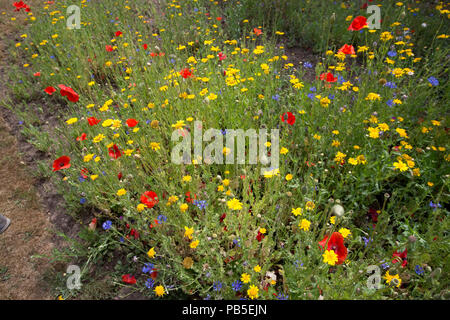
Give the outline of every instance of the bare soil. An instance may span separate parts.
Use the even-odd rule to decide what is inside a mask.
[[[8,101],[8,64],[9,58],[8,45],[23,32],[20,27],[27,14],[15,12],[11,0],[0,0],[0,28],[2,32],[0,36],[0,144],[1,148],[0,157],[0,213],[11,219],[11,224],[7,231],[0,235],[0,299],[56,299],[51,287],[43,278],[50,272],[54,272],[54,266],[45,258],[39,258],[35,256],[50,256],[53,248],[59,248],[64,245],[60,237],[56,237],[55,230],[63,231],[72,236],[80,230],[71,217],[65,214],[63,198],[57,194],[50,181],[34,177],[31,173],[36,170],[36,161],[48,159],[47,155],[33,147],[21,134],[21,127],[18,120],[12,112],[5,108],[5,101]],[[38,1],[29,0],[26,3],[33,7]],[[11,21],[11,17],[16,17],[17,21]]]

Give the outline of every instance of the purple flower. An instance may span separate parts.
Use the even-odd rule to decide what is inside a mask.
[[[102,226],[104,230],[109,230],[111,228],[112,224],[113,223],[109,220],[105,221],[107,222],[104,222]]]
[[[427,79],[432,86],[436,86],[439,85],[439,81],[434,77],[432,76]]]
[[[232,285],[231,284],[233,290],[237,292],[238,291],[242,289],[242,282],[239,280],[237,280],[233,282]]]

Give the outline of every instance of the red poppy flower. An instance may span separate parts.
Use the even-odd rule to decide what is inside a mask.
[[[114,159],[120,158],[122,154],[121,152],[116,144],[115,143],[112,147],[108,148],[109,156]]]
[[[392,264],[393,262],[394,264],[401,261],[402,263],[402,267],[404,267],[406,266],[408,262],[407,261],[407,248],[404,248],[406,249],[402,252],[395,251],[393,254],[394,260],[392,260]]]
[[[358,16],[354,19],[353,20],[348,28],[348,30],[353,31],[358,31],[362,29],[363,29],[363,27],[367,25],[367,21],[366,17],[362,16]]]
[[[87,136],[85,133],[82,133],[81,136],[77,137],[76,140],[77,141],[82,141],[86,140]]]
[[[62,90],[60,90],[60,94],[63,96],[67,96],[68,100],[72,102],[77,102],[79,99],[79,95],[71,88],[61,84],[57,86]]]
[[[257,234],[256,239],[259,241],[257,242],[261,242],[264,237],[265,237],[264,234],[262,234],[259,230],[258,232],[258,236]]]
[[[112,52],[114,50],[112,46],[110,45],[105,45],[105,48],[107,52]]]
[[[139,232],[134,229],[131,229],[130,234],[130,235],[134,237],[134,238],[136,241],[139,237]]]
[[[281,119],[283,122],[287,122],[289,125],[293,125],[295,123],[295,119],[296,121],[295,115],[290,112],[286,112],[281,115]],[[287,115],[287,118],[284,116]]]
[[[319,242],[319,245],[323,250],[327,244],[327,250],[332,250],[337,254],[338,258],[337,264],[342,264],[345,260],[347,256],[347,249],[344,244],[344,238],[341,233],[337,232],[333,232],[333,233],[330,238],[326,234],[323,240]],[[328,245],[327,243],[328,240]]]
[[[220,223],[224,223],[223,222],[226,216],[226,213],[223,213],[220,218],[219,221],[220,219]]]
[[[253,30],[256,36],[258,36],[262,34],[262,33],[261,29],[255,28]]]
[[[121,180],[123,176],[122,172],[119,172],[118,176],[117,176],[119,180]]]
[[[49,86],[43,90],[47,93],[47,94],[52,95],[56,90],[54,87],[50,86]]]
[[[218,53],[219,61],[221,61],[227,58],[226,55],[221,52]]]
[[[130,127],[135,127],[138,123],[138,121],[132,118],[127,120],[126,119],[126,124]]]
[[[196,194],[194,194],[194,198],[192,200],[190,193],[190,191],[188,191],[187,193],[186,191],[185,197],[185,201],[191,203],[193,203],[194,199],[197,199]]]
[[[324,80],[328,82],[335,82],[337,81],[337,77],[333,77],[335,76],[331,73],[330,72],[326,73],[322,73],[320,76],[320,80]]]
[[[35,77],[41,76],[41,73],[39,72],[37,72],[33,74]]]
[[[192,74],[188,68],[184,68],[186,69],[182,69],[180,72],[180,75],[184,78],[186,79],[187,78],[192,76]]]
[[[148,208],[151,208],[155,206],[159,201],[157,194],[153,191],[147,191],[142,194],[140,199],[141,203],[145,204]]]
[[[124,283],[131,284],[135,284],[136,282],[136,281],[135,277],[130,275],[131,274],[126,274],[122,276],[122,280]]]
[[[222,17],[216,17],[217,22],[218,21],[221,21],[222,19]]]
[[[87,178],[87,174],[89,174],[89,172],[87,168],[83,168],[80,172],[80,175],[83,176],[81,177],[85,179]]]
[[[338,53],[342,53],[341,52],[347,55],[348,54],[355,54],[355,51],[353,46],[351,45],[345,44],[345,45],[341,47],[338,51]]]
[[[115,36],[118,37],[122,35],[122,32],[121,31],[117,31],[116,33],[115,31]]]
[[[87,120],[90,126],[93,126],[97,124],[102,120],[100,119],[98,119],[94,117],[89,117],[91,118],[87,118]]]
[[[71,164],[70,163],[70,157],[68,156],[61,156],[60,158],[56,159],[53,163],[53,171],[57,171],[63,169],[70,168]]]
[[[15,11],[19,11],[23,8],[25,9],[30,8],[22,1],[18,1],[20,2],[15,2],[12,4],[16,7]]]

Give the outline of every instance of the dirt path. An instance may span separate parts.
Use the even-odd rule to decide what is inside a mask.
[[[24,162],[19,151],[19,144],[15,136],[11,135],[11,127],[7,121],[0,116],[0,213],[11,219],[11,224],[8,230],[0,236],[0,299],[55,299],[50,294],[50,289],[43,279],[45,272],[49,267],[49,263],[44,259],[33,258],[34,255],[49,255],[54,245],[54,237],[50,230],[54,227],[49,219],[49,214],[40,205],[38,192],[34,185],[35,179],[31,174],[31,170]],[[0,105],[8,90],[4,87],[7,81],[6,63],[8,39],[15,33],[20,21],[26,15],[15,13],[11,0],[0,0],[0,30],[2,30],[0,37]],[[17,21],[11,21],[12,16],[17,17]]]

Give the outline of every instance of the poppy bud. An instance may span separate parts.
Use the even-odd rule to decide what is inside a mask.
[[[345,211],[343,207],[341,205],[337,204],[335,205],[331,208],[331,213],[339,217],[342,217],[344,215]]]

